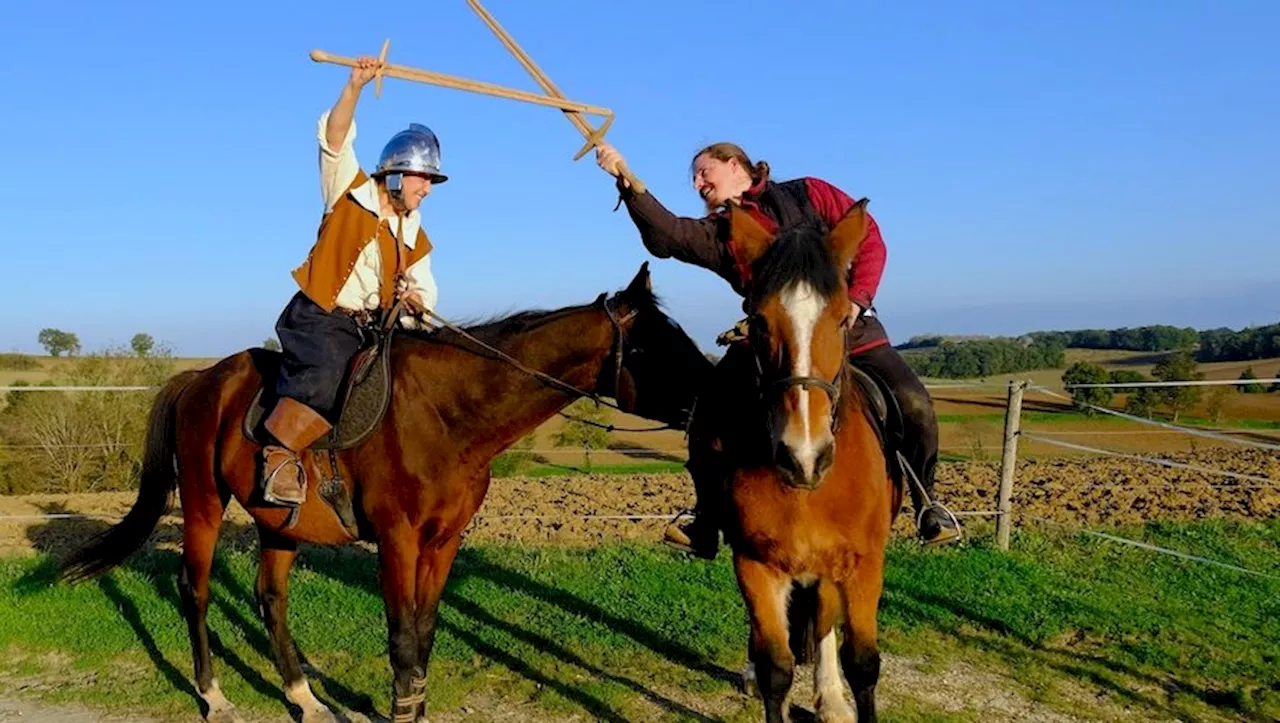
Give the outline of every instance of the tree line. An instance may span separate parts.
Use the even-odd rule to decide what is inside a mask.
[[[1040,369],[1062,367],[1065,363],[1065,349],[1057,340],[1043,341],[1001,339],[986,339],[960,342],[944,341],[937,346],[904,351],[903,356],[911,368],[920,376],[939,378],[973,378]]]
[[[938,378],[970,378],[1041,369],[1062,368],[1065,364],[1064,350],[1068,348],[1157,352],[1186,351],[1197,362],[1240,361],[1280,357],[1280,323],[1236,331],[1226,328],[1198,331],[1192,328],[1157,325],[1128,328],[1033,332],[1017,338],[983,338],[930,335],[916,336],[897,346],[917,374]]]
[[[1224,327],[1200,331],[1187,327],[1183,328],[1161,325],[1105,330],[1047,331],[1030,333],[1031,338],[1058,340],[1070,348],[1145,351],[1168,351],[1183,350],[1194,351],[1195,360],[1200,362],[1239,361],[1270,358],[1280,356],[1280,323],[1263,326],[1247,327],[1237,331]]]
[[[1109,407],[1118,393],[1126,395],[1124,410],[1129,414],[1152,418],[1160,411],[1166,411],[1175,423],[1188,411],[1204,400],[1206,410],[1214,423],[1222,423],[1226,402],[1238,394],[1280,393],[1280,381],[1267,386],[1261,383],[1213,386],[1131,387],[1089,387],[1070,390],[1075,408],[1090,415],[1097,413],[1096,407]],[[1184,349],[1167,355],[1152,370],[1151,378],[1132,370],[1108,370],[1094,362],[1077,362],[1067,369],[1061,378],[1065,385],[1128,384],[1154,381],[1167,382],[1204,380],[1204,376],[1192,354]],[[1244,381],[1258,378],[1252,367],[1247,367],[1237,379]]]

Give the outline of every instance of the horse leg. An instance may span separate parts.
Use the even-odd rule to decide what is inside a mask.
[[[845,609],[844,639],[840,649],[840,661],[855,701],[858,723],[874,723],[877,719],[875,700],[875,689],[878,682],[881,662],[877,638],[877,625],[878,607],[883,585],[883,550],[873,554],[860,556],[854,567],[852,579],[843,586]]]
[[[417,605],[416,630],[419,648],[418,657],[418,667],[421,671],[421,677],[414,679],[413,699],[421,698],[416,723],[427,723],[426,708],[426,677],[436,629],[438,605],[461,541],[461,535],[457,535],[440,546],[423,551],[419,559],[417,583]]]
[[[391,708],[391,723],[415,723],[420,706],[425,699],[425,671],[419,667],[419,644],[416,621],[417,615],[416,594],[419,553],[419,533],[415,530],[404,528],[381,533],[378,540],[380,571],[388,628],[388,647],[393,676]]]
[[[789,623],[787,612],[792,583],[789,577],[763,564],[740,555],[735,555],[735,570],[749,615],[751,630],[749,650],[750,668],[744,678],[754,677],[764,703],[766,723],[789,723],[789,695],[794,676],[795,659],[789,644]]]
[[[259,525],[258,527],[261,547],[260,563],[255,592],[260,614],[268,631],[276,666],[284,682],[286,698],[302,710],[301,723],[337,723],[334,714],[315,697],[303,673],[287,622],[288,586],[289,575],[297,554],[297,542]]]
[[[841,676],[836,637],[835,626],[843,612],[844,603],[839,587],[831,581],[826,579],[819,581],[817,617],[815,636],[819,639],[815,669],[815,709],[820,723],[855,723],[854,713],[845,699],[844,685]]]
[[[227,500],[219,493],[211,474],[202,486],[194,488],[184,486],[181,496],[183,513],[183,559],[179,577],[179,592],[192,646],[197,692],[209,708],[205,716],[210,723],[242,723],[242,719],[222,692],[213,671],[206,618],[209,599],[209,585],[214,553]]]

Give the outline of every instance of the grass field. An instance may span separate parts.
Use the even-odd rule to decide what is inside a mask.
[[[1275,720],[1280,714],[1280,583],[1063,533],[1020,530],[1008,555],[982,544],[930,553],[903,542],[892,547],[881,619],[883,648],[890,660],[882,682],[884,721],[984,721],[984,695],[932,696],[945,677],[998,685],[1009,699],[1089,720]],[[429,690],[433,720],[483,720],[495,710],[522,711],[527,720],[586,719],[616,721],[756,721],[760,706],[735,691],[735,675],[744,662],[745,617],[726,554],[713,564],[690,562],[650,545],[616,544],[596,548],[464,546],[447,590]],[[0,691],[188,721],[195,712],[186,631],[178,612],[174,552],[149,552],[96,584],[48,587],[46,558],[0,560]],[[306,550],[293,577],[290,620],[302,651],[319,672],[312,676],[319,695],[349,710],[387,709],[388,676],[381,600],[370,552],[350,548]],[[284,705],[265,636],[252,602],[253,559],[246,551],[229,551],[218,556],[210,621],[219,676],[230,699],[251,713],[281,719]],[[1280,521],[1249,524],[1152,525],[1126,534],[1280,576]],[[811,693],[797,690],[796,702],[808,702]]]

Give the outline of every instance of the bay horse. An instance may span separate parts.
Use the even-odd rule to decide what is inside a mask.
[[[846,332],[854,320],[846,282],[848,270],[868,227],[864,198],[830,229],[815,221],[771,232],[735,206],[729,212],[730,229],[740,261],[751,271],[743,305],[748,314],[746,338],[731,345],[693,416],[690,434],[690,471],[697,475],[719,465],[725,488],[717,514],[732,554],[736,576],[750,620],[749,657],[743,687],[759,689],[768,723],[789,721],[789,696],[796,662],[816,653],[815,685],[817,714],[823,723],[852,723],[855,718],[843,695],[841,668],[852,692],[859,723],[876,721],[875,690],[879,675],[877,620],[886,545],[904,495],[900,475],[887,461],[877,417],[849,362]],[[842,642],[837,646],[834,627],[842,622]]]
[[[392,395],[384,416],[368,439],[335,455],[342,479],[349,480],[362,539],[376,542],[388,633],[393,723],[425,722],[427,669],[435,635],[438,605],[464,530],[486,496],[494,457],[581,396],[616,397],[624,411],[643,409],[646,386],[671,383],[661,372],[680,356],[694,369],[706,363],[696,345],[662,310],[653,292],[646,262],[627,287],[613,296],[602,294],[592,303],[545,312],[524,312],[481,325],[424,332],[397,331],[390,348]],[[181,499],[183,539],[179,589],[192,647],[197,692],[207,706],[206,719],[215,723],[234,723],[242,719],[220,688],[212,666],[206,620],[212,562],[222,518],[232,496],[254,517],[262,545],[255,591],[288,701],[301,709],[303,723],[328,723],[337,719],[313,693],[304,676],[287,623],[288,576],[301,542],[337,546],[355,541],[312,485],[296,519],[289,522],[290,509],[264,505],[256,493],[258,445],[243,432],[241,423],[253,397],[279,361],[279,354],[256,348],[229,356],[205,370],[181,372],[161,388],[151,410],[138,498],[124,519],[66,559],[59,568],[62,578],[83,581],[119,565],[148,540],[176,487]],[[682,424],[680,410],[662,409],[669,423]]]

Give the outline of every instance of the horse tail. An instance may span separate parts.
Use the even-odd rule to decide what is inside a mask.
[[[818,642],[816,634],[820,582],[809,586],[793,583],[788,611],[789,637],[789,646],[797,664],[807,664],[815,661]]]
[[[91,540],[61,563],[58,577],[73,582],[84,581],[106,572],[117,566],[145,543],[163,515],[168,511],[170,497],[178,482],[175,458],[174,412],[178,398],[199,373],[196,369],[175,374],[162,388],[153,403],[149,416],[145,450],[137,499],[123,520]]]

